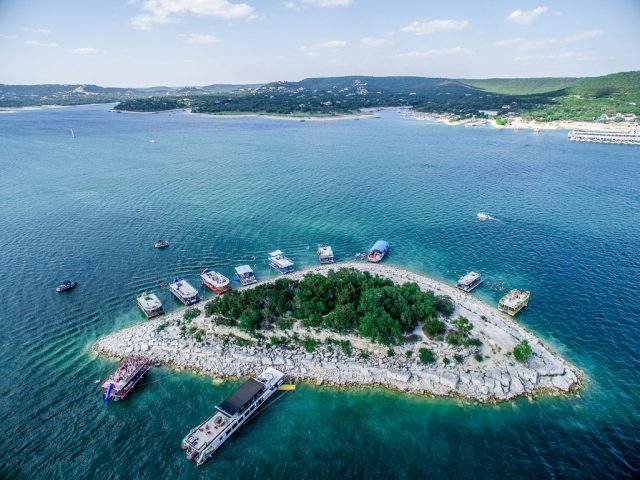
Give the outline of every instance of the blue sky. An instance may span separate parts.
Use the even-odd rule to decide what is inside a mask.
[[[0,0],[0,83],[93,83],[107,86],[198,85],[217,83],[256,83],[277,80],[298,80],[309,76],[360,75],[411,75],[468,78],[542,76],[587,76],[640,69],[640,0],[580,1],[558,0],[453,0],[446,2],[403,0],[83,0]]]

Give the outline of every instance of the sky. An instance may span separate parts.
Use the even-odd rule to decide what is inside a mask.
[[[127,87],[207,85],[217,83],[262,83],[279,80],[298,80],[309,77],[351,75],[409,75],[457,78],[591,76],[640,69],[640,0],[453,0],[447,1],[413,0],[0,0],[0,83],[19,84],[54,83],[80,83]]]

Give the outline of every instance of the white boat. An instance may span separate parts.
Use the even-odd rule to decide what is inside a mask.
[[[240,265],[234,269],[240,283],[244,286],[257,283],[257,280],[253,271],[249,265]]]
[[[158,240],[154,243],[154,247],[157,248],[164,248],[170,245],[169,241],[165,240]]]
[[[480,274],[480,273],[471,271],[473,272],[469,272],[458,280],[456,287],[466,292],[470,292],[483,282],[484,280]]]
[[[231,288],[230,280],[225,276],[220,273],[206,269],[201,273],[201,280],[204,285],[211,290],[219,295],[229,291],[233,288]]]
[[[527,307],[530,296],[530,292],[528,291],[513,289],[500,299],[498,307],[499,310],[508,314],[514,317],[522,308]]]
[[[319,245],[318,248],[317,253],[320,263],[323,264],[334,263],[334,256],[333,252],[332,247],[324,245]]]
[[[284,381],[284,374],[276,369],[269,367],[256,378],[248,380],[237,390],[218,405],[214,414],[205,421],[190,431],[188,435],[183,439],[182,448],[186,450],[188,460],[195,460],[198,465],[202,464],[212,456],[232,434],[240,428],[251,418],[256,414]]]
[[[482,211],[477,213],[477,219],[481,221],[486,221],[491,219],[492,217],[486,212],[485,212]]]
[[[185,305],[189,305],[194,304],[200,301],[200,297],[199,297],[198,292],[194,287],[184,280],[176,276],[169,284],[169,289],[174,295],[179,300]]]
[[[140,296],[137,297],[137,302],[139,307],[145,314],[147,318],[152,318],[156,316],[164,314],[164,312],[162,304],[156,295],[152,293],[143,292]]]
[[[268,262],[270,266],[278,271],[283,274],[289,273],[294,270],[294,263],[286,257],[285,257],[283,252],[279,250],[268,253]]]

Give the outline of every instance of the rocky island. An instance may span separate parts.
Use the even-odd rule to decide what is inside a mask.
[[[99,354],[117,357],[140,352],[157,363],[221,378],[253,375],[269,364],[280,369],[292,380],[340,386],[381,387],[416,394],[455,396],[485,402],[508,400],[521,395],[569,392],[580,387],[580,374],[577,368],[551,351],[535,336],[509,317],[471,295],[431,278],[389,265],[345,262],[310,268],[252,286],[259,289],[271,284],[299,306],[297,313],[303,312],[309,317],[303,320],[290,314],[278,315],[273,297],[263,302],[265,319],[244,311],[240,319],[230,319],[219,313],[232,311],[234,302],[242,301],[248,289],[221,297],[207,304],[204,312],[194,307],[177,310],[160,319],[143,322],[100,338],[92,348]],[[316,285],[321,289],[329,288],[320,275],[341,283],[360,279],[376,292],[359,297],[361,315],[363,302],[374,302],[375,315],[365,314],[355,329],[340,324],[336,310],[320,315],[333,307],[306,302],[296,284]],[[382,306],[384,295],[404,303],[401,312],[393,312],[392,299]],[[390,319],[398,317],[402,331],[396,330]],[[430,312],[426,318],[411,319],[417,312]]]

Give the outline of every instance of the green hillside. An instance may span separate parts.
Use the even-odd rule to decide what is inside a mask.
[[[551,98],[549,104],[522,113],[524,117],[545,121],[565,119],[571,119],[589,121],[603,114],[613,116],[619,113],[623,114],[632,113],[640,117],[640,70],[631,72],[624,72],[598,77],[580,79],[576,84],[564,90],[561,94]]]
[[[463,84],[490,92],[508,95],[524,95],[539,94],[559,91],[575,85],[582,80],[578,78],[568,77],[565,78],[542,77],[538,78],[503,78],[481,79],[464,79],[458,80]]]

